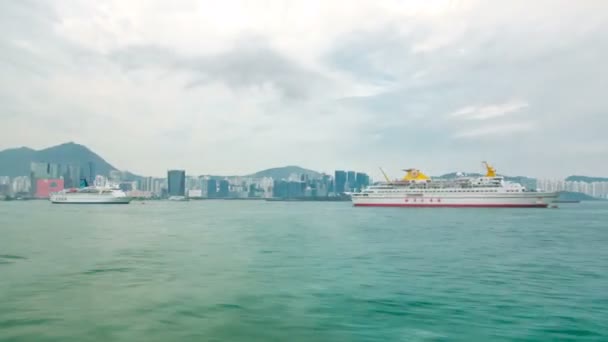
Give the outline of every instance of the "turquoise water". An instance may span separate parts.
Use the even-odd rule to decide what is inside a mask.
[[[137,202],[127,206],[59,206],[39,201],[23,202],[0,202],[0,341],[483,341],[516,340],[539,341],[561,340],[608,341],[608,203],[568,204],[559,209],[434,209],[352,208],[349,203],[298,203],[246,201]]]

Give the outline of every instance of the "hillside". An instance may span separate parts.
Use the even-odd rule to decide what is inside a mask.
[[[283,167],[272,168],[264,170],[246,176],[244,177],[260,178],[267,177],[271,177],[274,179],[287,179],[292,174],[299,174],[297,175],[305,174],[312,178],[318,178],[322,175],[315,171],[307,169],[297,166],[287,166]]]
[[[66,163],[81,163],[94,162],[97,174],[108,175],[111,170],[117,169],[85,146],[71,142],[36,151],[36,150],[25,147],[0,151],[0,175],[13,177],[29,175],[31,162],[44,162],[65,164]]]
[[[602,177],[591,177],[587,176],[573,175],[574,176],[570,176],[565,179],[567,181],[575,181],[591,183],[594,182],[608,182],[608,178]]]

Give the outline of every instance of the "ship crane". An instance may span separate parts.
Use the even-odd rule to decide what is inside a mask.
[[[482,162],[486,169],[487,170],[486,177],[496,177],[496,170],[493,166],[489,165],[486,161],[484,161]]]

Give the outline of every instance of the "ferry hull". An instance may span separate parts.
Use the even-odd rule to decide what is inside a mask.
[[[129,204],[131,200],[113,201],[51,201],[54,204]]]
[[[392,203],[388,204],[368,203],[355,203],[354,206],[359,207],[423,207],[452,208],[547,208],[549,204],[412,204]]]
[[[446,197],[434,196],[422,196],[380,197],[363,197],[353,196],[352,201],[354,206],[359,207],[414,207],[463,208],[546,208],[557,199],[557,194],[553,193],[521,193],[517,195],[508,196],[487,196],[483,197],[463,196]]]
[[[57,195],[51,196],[50,201],[54,204],[129,204],[133,200],[129,197],[101,196],[100,195],[89,194],[85,195],[71,195],[67,196]]]

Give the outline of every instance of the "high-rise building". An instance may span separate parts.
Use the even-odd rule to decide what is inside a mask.
[[[26,176],[19,176],[21,177],[16,177],[12,179],[11,189],[13,194],[16,195],[31,193],[31,178]]]
[[[48,174],[47,169],[47,163],[37,162],[31,162],[30,165],[30,174],[32,179],[47,178]]]
[[[169,170],[167,176],[168,192],[168,196],[185,196],[185,180],[186,176],[184,170]]]
[[[223,198],[227,198],[229,195],[229,184],[228,180],[222,180],[219,182],[219,186],[218,197]]]
[[[82,165],[81,166],[81,176],[83,180],[84,178],[89,185],[93,185],[95,180],[96,173],[95,164],[92,162],[87,162]]]
[[[354,171],[347,171],[347,183],[346,187],[348,191],[352,191],[356,186],[356,172]]]
[[[288,196],[288,182],[284,180],[274,180],[273,189],[272,194],[274,198],[287,198]]]
[[[356,172],[355,188],[356,190],[360,190],[364,188],[369,185],[369,177],[367,174],[358,172],[357,174]]]
[[[306,187],[306,183],[299,181],[290,181],[288,184],[288,197],[291,198],[303,197]]]
[[[144,178],[140,178],[137,182],[137,189],[142,191],[153,192],[153,185],[154,181],[152,177],[142,177]]]
[[[216,198],[217,196],[217,181],[213,179],[209,179],[207,182],[207,197],[210,198]]]
[[[63,164],[61,168],[61,173],[64,180],[64,184],[65,188],[74,188],[80,186],[81,173],[81,169],[79,164],[71,163]]]
[[[166,189],[166,185],[165,187],[166,180],[164,179],[154,179],[153,182],[153,186],[152,191],[154,195],[158,197],[162,197],[163,193],[163,189]]]
[[[347,174],[345,171],[337,170],[335,171],[334,184],[334,192],[337,194],[341,194],[345,192],[347,179]]]
[[[31,194],[34,195],[37,193],[38,180],[49,179],[59,179],[61,176],[61,170],[60,165],[55,163],[39,162],[30,162],[30,174]]]
[[[6,196],[10,194],[10,178],[7,176],[0,176],[0,195],[2,195]]]

